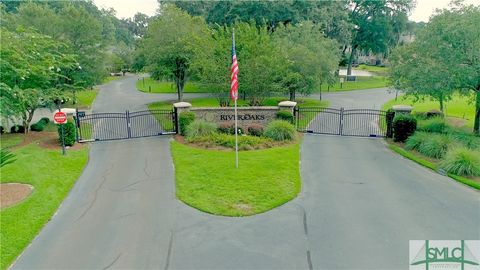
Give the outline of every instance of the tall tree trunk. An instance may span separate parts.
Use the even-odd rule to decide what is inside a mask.
[[[444,100],[443,95],[444,94],[440,93],[439,100],[440,108],[440,110],[443,114],[444,110]]]
[[[294,90],[290,90],[290,96],[289,100],[292,101],[296,100],[295,99],[295,91]]]
[[[474,133],[479,134],[480,134],[480,85],[477,86],[476,95],[476,101],[475,112],[474,129]]]
[[[352,69],[352,63],[355,56],[356,50],[358,46],[359,45],[353,45],[352,48],[348,63],[347,71],[347,75],[351,75]]]

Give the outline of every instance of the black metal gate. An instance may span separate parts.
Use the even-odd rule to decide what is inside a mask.
[[[380,110],[368,109],[352,109],[346,110],[343,108],[338,109],[317,107],[296,107],[295,112],[296,126],[298,131],[308,133],[328,134],[346,136],[371,137],[390,137],[391,133],[391,123],[394,115],[389,112]]]
[[[123,113],[100,113],[86,114],[77,112],[76,116],[77,136],[79,142],[114,140],[164,135],[176,133],[175,114],[173,110],[151,110],[132,112],[126,111]]]

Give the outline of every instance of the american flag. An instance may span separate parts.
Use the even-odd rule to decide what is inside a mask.
[[[238,66],[235,49],[235,37],[233,32],[232,35],[232,57],[231,76],[231,88],[230,93],[231,97],[234,101],[238,99]]]

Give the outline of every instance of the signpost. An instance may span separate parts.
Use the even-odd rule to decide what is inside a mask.
[[[340,78],[340,88],[343,89],[343,84],[345,80],[344,78]]]
[[[66,155],[65,143],[64,132],[64,124],[67,123],[67,117],[66,113],[62,112],[59,109],[59,111],[55,113],[53,117],[54,121],[54,123],[59,124],[61,129],[62,148],[62,154],[65,155]]]

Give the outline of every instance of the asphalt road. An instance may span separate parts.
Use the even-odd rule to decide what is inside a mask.
[[[244,218],[219,217],[203,213],[187,206],[175,199],[174,170],[169,150],[169,136],[93,143],[87,167],[58,212],[15,263],[13,269],[292,269],[406,269],[408,265],[408,239],[479,239],[480,217],[479,193],[448,178],[441,176],[400,157],[386,149],[381,139],[373,139],[307,135],[303,141],[301,169],[303,182],[302,193],[293,201],[266,213]],[[166,95],[145,94],[134,91],[135,76],[115,81],[103,87],[94,105],[94,111],[144,110],[146,103],[175,97]],[[384,90],[335,94],[333,105],[348,105],[352,94],[356,95],[355,102],[367,107],[373,100],[388,99]]]

